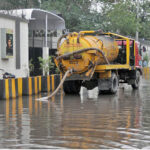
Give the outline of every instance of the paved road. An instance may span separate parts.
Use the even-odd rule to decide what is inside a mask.
[[[150,149],[150,80],[143,79],[139,91],[133,91],[131,87],[127,85],[121,85],[117,95],[97,95],[97,89],[88,92],[82,88],[80,97],[79,95],[70,96],[64,95],[62,92],[51,100],[37,101],[37,97],[41,97],[41,95],[33,97],[25,97],[12,100],[0,101],[0,148],[64,148],[126,148],[145,148]]]

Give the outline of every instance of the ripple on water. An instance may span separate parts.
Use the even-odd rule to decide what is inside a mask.
[[[149,82],[145,81],[144,80],[139,91],[132,91],[131,87],[126,85],[124,88],[120,88],[116,95],[100,95],[96,98],[93,96],[97,96],[97,89],[93,90],[88,93],[84,90],[85,97],[81,97],[81,95],[70,96],[66,95],[61,96],[61,95],[56,96],[55,99],[47,101],[36,101],[34,97],[26,97],[22,99],[22,103],[15,101],[3,101],[3,105],[0,105],[0,132],[1,130],[0,139],[0,148],[15,148],[19,149],[24,148],[28,149],[30,148],[39,149],[80,148],[95,149],[93,148],[112,149],[132,149],[141,148],[145,149],[149,148],[150,142],[150,91],[149,93],[150,86]]]

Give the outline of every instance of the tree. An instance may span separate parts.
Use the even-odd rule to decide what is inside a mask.
[[[39,0],[1,0],[0,10],[1,9],[6,10],[15,9],[30,8],[39,8],[40,5]]]
[[[150,24],[150,14],[149,17],[150,11],[150,1],[148,0],[139,0],[140,3],[139,8],[138,19],[137,16],[137,9],[136,0],[1,0],[1,3],[0,8],[3,9],[7,9],[30,8],[39,8],[40,6],[40,1],[41,3],[41,8],[45,10],[51,11],[55,11],[57,14],[61,14],[61,15],[64,19],[66,23],[66,28],[71,30],[69,31],[94,30],[101,29],[105,31],[117,32],[124,35],[135,37],[136,30],[138,29],[139,33],[139,36],[142,38],[150,39],[150,32],[149,28]]]
[[[127,1],[123,2],[121,1],[119,2],[113,6],[107,14],[108,28],[112,30],[111,31],[120,33],[126,35],[130,35],[135,36],[135,31],[136,33],[137,26],[139,26],[139,24],[137,22],[136,15],[134,11],[135,10],[134,5],[130,2],[132,1]]]
[[[135,37],[135,33],[138,28],[139,33],[139,37],[144,38],[150,39],[150,32],[148,28],[149,28],[150,24],[150,16],[147,15],[150,14],[150,1],[148,0],[139,1],[139,10],[138,15],[139,17],[137,19],[137,1],[135,0],[96,0],[98,4],[98,2],[104,3],[103,4],[104,9],[103,9],[102,13],[105,14],[105,18],[104,22],[105,26],[105,30],[108,30],[114,32],[118,32],[125,35]]]
[[[43,1],[42,6],[42,8],[51,11],[53,10],[58,11],[62,14],[66,22],[66,27],[71,31],[90,30],[94,30],[101,29],[105,31],[119,32],[121,34],[134,36],[136,31],[137,26],[139,27],[141,26],[137,23],[136,14],[136,7],[133,2],[134,1],[126,0],[92,0],[94,1],[88,0],[77,0],[79,1],[71,0],[56,0],[58,1],[50,0]],[[92,9],[91,5],[98,6],[98,4],[100,4],[101,10],[100,12],[95,9]]]
[[[75,31],[95,29],[95,20],[94,13],[95,12],[91,11],[91,7],[92,1],[90,0],[56,0],[58,1],[50,0],[46,0],[48,1],[43,1],[42,6],[42,8],[47,10],[49,11],[53,11],[53,10],[61,13],[64,19],[65,19],[66,25],[67,28],[71,30],[69,31]]]
[[[150,41],[150,29],[149,31],[150,23],[150,1],[148,0],[144,0],[143,2],[142,0],[141,6],[140,17],[140,21],[141,27],[139,35],[140,33],[140,37],[147,39],[149,39]]]

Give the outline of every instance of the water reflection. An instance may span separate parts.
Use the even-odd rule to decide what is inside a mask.
[[[93,148],[95,147],[99,148],[99,146],[103,148],[112,148],[120,146],[125,145],[123,144],[118,143],[120,139],[124,136],[126,140],[130,138],[132,136],[129,134],[127,134],[132,126],[131,125],[131,121],[135,119],[132,115],[130,110],[127,110],[122,112],[122,110],[118,109],[118,95],[113,97],[109,95],[109,96],[103,95],[101,99],[96,102],[91,100],[86,100],[86,103],[80,107],[77,109],[75,104],[77,103],[75,96],[74,99],[76,100],[71,99],[71,101],[70,102],[70,97],[66,96],[64,101],[70,106],[67,106],[67,116],[63,118],[63,125],[64,127],[62,132],[64,139],[68,141],[65,145],[66,146],[71,148],[75,147],[76,148],[82,147],[83,148]],[[119,128],[125,132],[125,135],[119,131],[118,132],[118,128]],[[69,139],[71,139],[71,142],[69,142]],[[75,110],[74,114],[72,111]],[[72,118],[73,119],[68,119],[68,118]],[[122,126],[122,129],[119,127]],[[74,136],[73,138],[71,137]]]
[[[143,68],[143,78],[149,80],[150,78],[150,68],[146,67],[148,68]]]
[[[44,96],[40,94],[36,96],[25,97],[11,100],[1,101],[0,110],[0,127],[1,125],[0,144],[1,148],[58,148],[62,147],[67,148],[104,148],[102,149],[111,148],[149,148],[150,144],[150,91],[149,93],[150,84],[150,80],[143,80],[140,90],[133,91],[131,87],[127,85],[121,85],[117,95],[98,95],[97,88],[89,92],[82,88],[80,95],[73,95],[75,96],[65,95],[61,90],[59,94],[48,101],[37,101],[36,99],[47,95],[45,92]]]
[[[98,87],[95,88],[91,90],[87,90],[85,87],[81,87],[80,91],[80,95],[81,103],[82,103],[87,100],[90,99],[97,100],[98,98],[98,93],[99,95],[98,88]]]

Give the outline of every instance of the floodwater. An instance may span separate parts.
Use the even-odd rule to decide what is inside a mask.
[[[121,148],[125,149],[130,148],[135,148],[142,149],[140,148],[150,149],[150,80],[143,79],[139,90],[133,91],[131,87],[127,85],[121,85],[117,94],[115,95],[99,95],[97,98],[97,89],[88,92],[82,88],[80,97],[79,95],[70,96],[64,95],[62,91],[60,94],[48,101],[44,100],[40,101],[35,99],[42,96],[41,95],[33,97],[26,97],[10,100],[4,100],[0,101],[0,148],[11,148],[16,149],[27,148],[25,149],[34,148],[46,149],[65,148],[86,148],[90,149],[97,148],[107,149],[108,148]],[[45,92],[43,96],[47,96]]]

